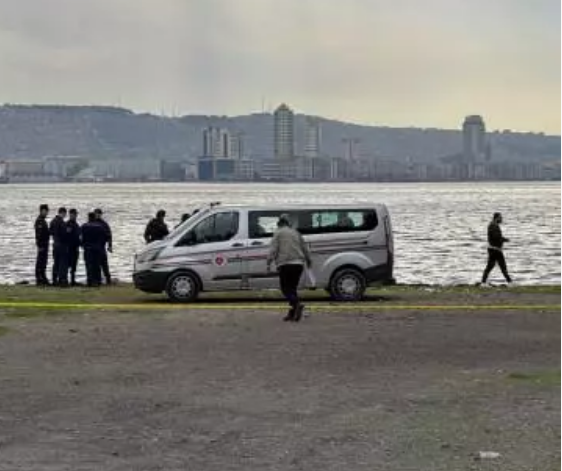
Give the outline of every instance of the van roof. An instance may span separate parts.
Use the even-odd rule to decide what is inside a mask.
[[[222,208],[244,210],[265,210],[277,211],[288,210],[286,211],[295,210],[330,209],[386,209],[385,205],[381,203],[357,202],[358,203],[340,204],[221,204],[213,206],[213,209],[218,208],[218,209]]]

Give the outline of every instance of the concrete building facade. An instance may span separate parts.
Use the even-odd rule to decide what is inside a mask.
[[[237,132],[230,135],[230,156],[235,159],[244,159],[246,156],[245,151],[244,138],[244,134],[240,132]]]
[[[314,158],[318,158],[321,154],[321,127],[319,122],[316,118],[307,118],[305,123],[304,146],[304,153],[305,157]]]
[[[462,125],[463,141],[463,155],[466,162],[482,162],[490,160],[490,147],[487,142],[486,135],[486,130],[484,121],[482,117],[478,115],[471,115],[466,117]]]
[[[231,134],[227,129],[212,127],[208,127],[202,130],[202,157],[227,158],[231,158]]]
[[[274,111],[274,157],[277,159],[290,159],[294,157],[294,113],[286,104],[282,104]]]

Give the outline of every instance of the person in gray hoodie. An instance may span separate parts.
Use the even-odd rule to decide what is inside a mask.
[[[309,250],[302,236],[298,231],[291,227],[291,223],[288,215],[284,214],[280,216],[277,224],[278,228],[272,239],[267,264],[268,271],[271,270],[272,263],[275,262],[279,275],[280,287],[282,292],[289,304],[290,308],[283,321],[300,321],[304,310],[304,306],[300,301],[298,294],[298,286],[305,267],[311,267],[311,259]]]

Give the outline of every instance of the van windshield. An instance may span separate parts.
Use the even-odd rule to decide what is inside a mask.
[[[198,207],[193,209],[193,211],[187,214],[191,216],[174,227],[174,229],[163,239],[167,240],[175,238],[178,234],[183,233],[186,227],[191,224],[200,219],[200,215],[201,216],[208,213],[209,209],[208,207]]]

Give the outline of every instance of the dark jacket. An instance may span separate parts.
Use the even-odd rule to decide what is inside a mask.
[[[503,237],[501,229],[499,224],[492,220],[488,227],[488,240],[489,246],[497,249],[501,249],[504,243],[508,240]]]
[[[35,240],[37,248],[43,248],[48,247],[50,235],[49,226],[47,222],[45,217],[38,216],[36,220],[34,225],[35,233]]]
[[[100,219],[95,222],[98,224],[103,228],[104,234],[104,248],[106,244],[110,249],[112,246],[112,232],[110,227],[108,223],[103,219]]]
[[[82,244],[85,250],[92,249],[97,249],[101,250],[104,249],[107,239],[107,235],[105,227],[98,221],[93,222],[87,222],[81,226],[81,230]]]
[[[81,230],[80,226],[77,222],[73,220],[69,220],[66,224],[66,233],[67,243],[69,247],[74,248],[78,248],[80,245]]]
[[[154,218],[147,224],[144,234],[144,238],[147,243],[158,240],[164,239],[169,233],[168,227],[162,219]]]
[[[52,236],[55,245],[66,245],[67,241],[66,236],[66,224],[63,218],[57,215],[51,220],[49,228],[50,235]]]

